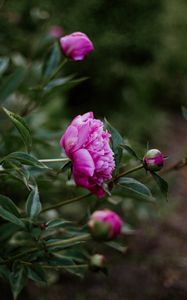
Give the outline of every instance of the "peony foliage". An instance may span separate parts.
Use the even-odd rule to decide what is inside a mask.
[[[167,197],[168,187],[166,181],[155,172],[161,169],[164,163],[164,157],[159,150],[149,152],[152,156],[141,158],[124,139],[120,134],[107,120],[103,121],[95,118],[92,112],[83,112],[72,120],[69,126],[59,125],[57,135],[56,130],[49,133],[42,129],[35,119],[35,113],[45,117],[45,106],[47,101],[64,89],[68,89],[85,79],[63,74],[64,66],[70,60],[83,60],[93,50],[93,43],[83,32],[60,37],[59,44],[53,39],[51,51],[47,54],[40,67],[38,73],[35,60],[28,66],[11,67],[8,72],[9,63],[7,58],[1,59],[0,69],[2,73],[3,79],[0,89],[0,100],[2,105],[0,175],[1,183],[0,206],[0,277],[10,284],[15,300],[29,279],[41,284],[46,284],[49,280],[49,272],[69,272],[81,277],[89,271],[106,271],[105,257],[100,253],[92,251],[102,244],[104,248],[111,247],[121,252],[127,247],[126,236],[134,231],[125,219],[121,207],[121,203],[126,201],[126,197],[151,203],[153,210],[156,200],[148,186],[150,181],[145,185],[143,178],[153,178],[163,194]],[[69,207],[71,213],[75,204],[80,205],[80,210],[68,217],[63,208]],[[27,77],[27,90],[20,88]],[[20,95],[26,95],[23,102],[19,107]],[[154,168],[154,162],[160,167]],[[158,153],[162,159],[158,161]],[[64,59],[62,53],[66,56]]]

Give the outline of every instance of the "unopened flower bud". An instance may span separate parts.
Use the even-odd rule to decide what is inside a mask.
[[[99,210],[94,212],[91,216],[89,222],[88,220],[88,225],[90,232],[95,239],[100,240],[111,240],[115,238],[120,234],[122,225],[123,223],[120,217],[114,212],[110,210],[106,209],[104,210]]]
[[[106,265],[106,259],[104,255],[98,254],[96,254],[90,257],[90,269],[93,271],[98,271],[104,269]]]
[[[152,150],[148,150],[143,159],[143,162],[146,169],[150,171],[158,171],[163,167],[164,161],[164,157],[162,153],[159,150],[155,149],[150,149]]]
[[[75,61],[79,61],[83,60],[88,53],[94,50],[93,44],[86,34],[85,34],[81,32],[76,32],[71,34],[63,36],[64,37],[60,38],[60,44],[63,54],[67,57]]]

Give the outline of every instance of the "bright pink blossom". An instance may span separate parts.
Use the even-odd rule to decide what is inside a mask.
[[[116,238],[120,233],[123,222],[119,216],[114,212],[108,209],[104,209],[106,210],[99,210],[94,212],[91,216],[89,220],[88,225],[89,228],[91,233],[95,238],[100,239],[110,240]]]
[[[71,123],[66,130],[60,141],[60,145],[65,151],[67,155],[72,161],[72,173],[76,184],[79,186],[85,187],[100,198],[104,197],[105,193],[103,186],[104,182],[112,178],[112,172],[115,166],[114,159],[114,154],[109,144],[110,134],[103,129],[104,124],[100,120],[96,119],[95,120],[92,112],[89,112],[82,115],[77,116]]]
[[[64,54],[66,56],[71,59],[75,61],[80,61],[84,59],[86,55],[94,49],[93,44],[86,34],[85,34],[81,32],[76,32],[71,34],[70,34],[60,38],[60,44],[62,51]]]

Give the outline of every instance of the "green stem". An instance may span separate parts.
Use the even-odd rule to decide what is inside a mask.
[[[86,241],[92,238],[90,234],[85,234],[83,235],[74,237],[60,241],[50,243],[50,244],[45,245],[46,248],[50,248],[55,247],[65,246],[72,243],[80,241]],[[42,250],[37,247],[34,247],[30,249],[21,253],[19,253],[15,255],[4,261],[3,260],[3,264],[6,263],[8,263],[12,261],[20,258],[28,254],[30,254],[39,250]]]
[[[54,242],[51,243],[46,245],[46,248],[57,247],[68,245],[68,244],[80,241],[86,241],[90,239],[91,239],[91,235],[89,234],[85,234],[81,236],[76,236],[62,241],[58,241]]]
[[[47,269],[65,269],[63,268],[67,269],[67,267],[70,268],[75,268],[73,269],[80,268],[88,268],[88,265],[87,264],[75,265],[67,265],[69,266],[65,265],[67,266],[59,265],[49,265],[38,263],[34,263],[23,261],[21,261],[21,263],[27,266],[31,266],[40,267]]]
[[[88,193],[88,194],[80,196],[74,198],[59,202],[56,204],[55,204],[43,209],[41,212],[42,213],[52,209],[55,209],[60,207],[66,205],[79,201],[88,197],[91,195],[92,195],[92,193]]]
[[[59,66],[52,75],[48,78],[47,82],[44,83],[43,86],[47,84],[53,79],[54,79],[54,78],[59,72],[61,70],[68,60],[66,57]]]
[[[125,176],[136,171],[141,169],[145,167],[141,164],[142,165],[135,166],[137,167],[132,168],[127,171],[121,173],[114,178],[114,182],[115,181],[121,177]]]
[[[63,162],[64,162],[68,161],[66,162],[70,161],[69,158],[59,158],[55,159],[40,159],[39,162],[48,163]]]

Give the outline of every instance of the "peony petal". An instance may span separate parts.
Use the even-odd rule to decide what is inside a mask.
[[[66,154],[69,156],[71,156],[69,152],[76,144],[78,139],[78,131],[76,127],[71,125],[67,128],[67,129],[62,137],[61,136],[60,144],[65,150]]]
[[[93,176],[95,168],[94,162],[89,152],[85,149],[79,149],[79,150],[72,153],[73,159],[73,166],[74,174],[82,174],[88,176]],[[76,182],[76,177],[75,180]]]
[[[90,128],[89,123],[87,123],[85,124],[79,128],[78,129],[78,138],[77,143],[74,149],[72,150],[75,151],[79,149],[83,148],[84,143],[85,144],[89,137],[90,133]]]

